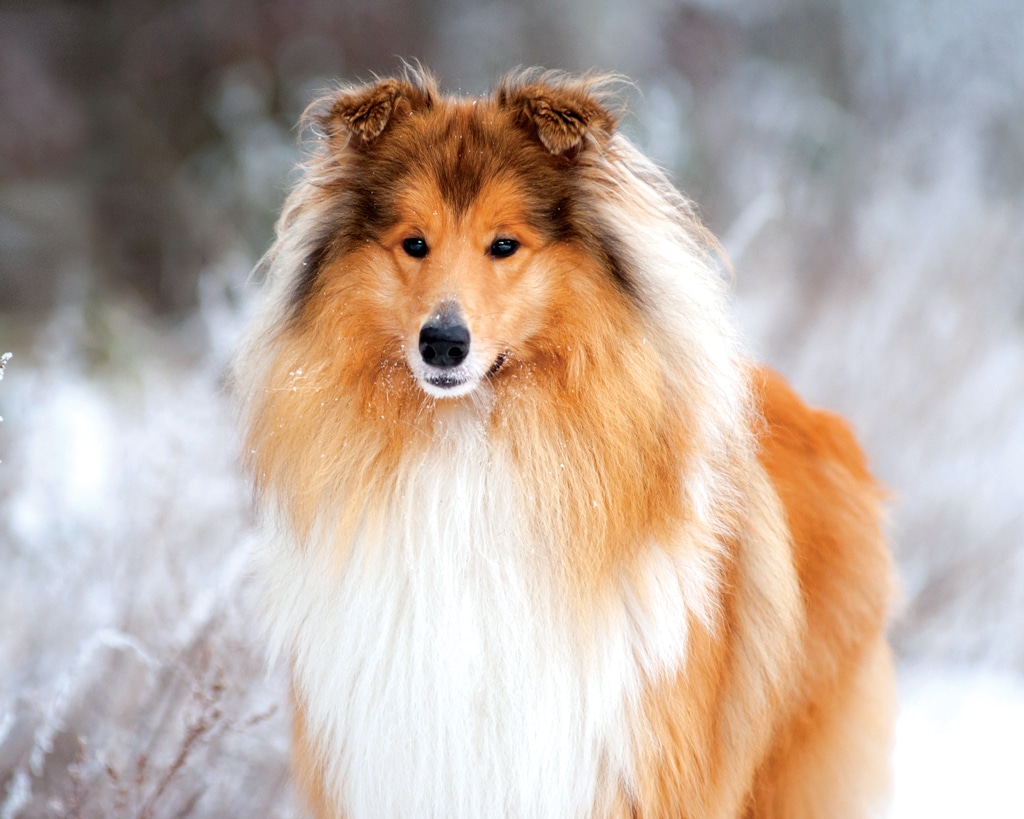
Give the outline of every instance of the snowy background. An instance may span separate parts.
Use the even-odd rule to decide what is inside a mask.
[[[784,372],[809,399],[851,417],[893,498],[891,526],[906,599],[891,631],[902,673],[892,818],[1024,817],[1024,294],[1024,7],[1016,0],[581,0],[559,3],[451,0],[303,0],[103,0],[4,0],[0,8],[0,353],[13,352],[0,383],[0,817],[290,817],[284,681],[263,668],[245,562],[252,539],[248,494],[236,470],[237,439],[222,381],[226,359],[257,293],[247,273],[266,245],[297,156],[294,121],[318,88],[395,69],[398,55],[423,59],[449,88],[478,93],[515,64],[618,70],[637,81],[626,130],[672,173],[725,243],[736,267],[736,314],[760,356]]]

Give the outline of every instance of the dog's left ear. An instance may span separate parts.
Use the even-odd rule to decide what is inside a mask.
[[[584,146],[588,135],[601,144],[613,134],[617,119],[598,99],[593,92],[596,83],[585,80],[543,81],[518,84],[514,79],[503,81],[496,94],[498,106],[513,113],[519,123],[531,130],[547,150],[553,154],[574,157]]]

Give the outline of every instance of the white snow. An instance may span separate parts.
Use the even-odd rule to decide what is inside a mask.
[[[897,739],[894,757],[895,787],[890,819],[963,819],[968,816],[989,819],[1021,819],[1024,815],[1024,683],[1018,678],[993,672],[919,668],[906,670],[902,681],[901,708],[897,726]]]

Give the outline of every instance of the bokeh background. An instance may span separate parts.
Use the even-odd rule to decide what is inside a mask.
[[[295,817],[286,775],[288,721],[281,670],[265,670],[245,561],[253,539],[248,494],[236,469],[237,441],[222,378],[231,347],[259,292],[248,273],[267,245],[298,154],[295,122],[305,106],[328,85],[394,71],[403,57],[421,59],[454,92],[481,93],[516,65],[615,70],[634,79],[625,131],[672,174],[725,244],[736,269],[736,314],[759,356],[784,372],[810,400],[848,415],[892,493],[892,530],[905,598],[891,632],[900,664],[902,705],[896,745],[894,817],[1024,817],[1024,428],[1024,6],[1017,0],[568,0],[375,0],[4,0],[0,6],[0,353],[11,352],[0,386],[0,817]]]

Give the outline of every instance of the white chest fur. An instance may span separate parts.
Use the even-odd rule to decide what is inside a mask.
[[[585,635],[570,621],[553,573],[553,557],[529,537],[509,468],[490,452],[482,431],[468,422],[440,437],[392,497],[381,538],[357,535],[348,561],[341,567],[330,544],[295,545],[285,536],[267,544],[263,564],[273,641],[278,651],[292,661],[295,684],[306,704],[306,727],[319,737],[329,788],[349,817],[588,817],[629,777],[632,721],[644,666],[681,663],[685,640],[685,595],[705,596],[711,572],[685,567],[658,550],[642,587],[624,591]]]

